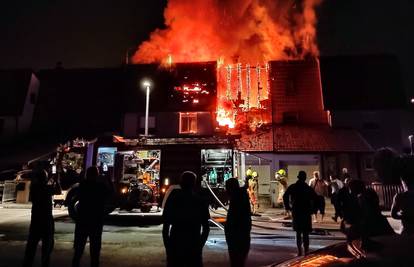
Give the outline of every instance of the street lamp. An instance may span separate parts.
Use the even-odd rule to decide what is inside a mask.
[[[150,92],[151,82],[148,80],[144,80],[142,83],[142,84],[146,89],[146,102],[145,119],[145,134],[144,134],[147,138],[148,134],[148,128],[149,110],[149,102]]]

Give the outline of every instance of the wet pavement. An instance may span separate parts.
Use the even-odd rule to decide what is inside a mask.
[[[117,211],[109,216],[105,221],[101,259],[103,267],[116,266],[165,266],[165,254],[161,234],[161,218],[160,213],[156,211],[145,214],[135,211],[130,213]],[[273,221],[266,217],[266,212],[261,216],[254,216],[254,225],[252,231],[252,243],[247,266],[262,266],[292,258],[296,253],[294,234],[289,227],[284,227],[281,222]],[[27,236],[30,217],[30,209],[20,209],[10,208],[0,208],[0,267],[20,266]],[[52,255],[52,266],[69,267],[72,254],[74,223],[68,216],[65,209],[55,209],[56,231],[55,238],[56,242],[55,249]],[[228,266],[227,247],[223,232],[217,227],[213,227],[204,250],[203,257],[205,266]],[[342,241],[342,236],[331,234],[326,235],[311,235],[311,249],[315,250]],[[89,255],[87,246],[81,266],[89,266]]]

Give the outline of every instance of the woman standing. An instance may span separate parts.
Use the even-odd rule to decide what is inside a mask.
[[[250,247],[251,216],[251,213],[249,199],[247,192],[245,188],[240,188],[238,180],[235,178],[231,178],[226,181],[226,190],[230,201],[225,228],[225,235],[229,253],[230,261],[232,267],[244,267]]]

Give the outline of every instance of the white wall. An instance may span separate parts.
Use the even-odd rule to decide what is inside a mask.
[[[30,129],[32,122],[35,108],[37,101],[39,97],[39,81],[34,74],[31,74],[31,78],[29,83],[26,97],[22,114],[19,117],[18,126],[19,134],[23,134],[28,132]],[[31,94],[35,94],[35,103],[31,103]]]
[[[311,177],[312,176],[312,172],[316,170],[320,171],[320,155],[316,154],[287,154],[265,153],[250,153],[256,156],[270,161],[268,165],[262,165],[260,166],[252,165],[253,169],[258,171],[259,177],[259,195],[269,195],[270,191],[270,181],[274,179],[275,172],[280,169],[281,162],[288,162],[288,170],[287,168],[289,184],[296,182],[297,174],[299,170],[303,170],[307,172],[308,176]]]

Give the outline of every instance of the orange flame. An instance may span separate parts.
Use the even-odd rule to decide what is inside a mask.
[[[230,128],[231,129],[235,128],[235,123],[234,119],[231,118],[230,111],[226,111],[226,110],[222,108],[218,108],[217,113],[216,119],[220,127],[221,126],[226,126]]]
[[[207,61],[215,60],[221,57],[230,63],[237,59],[241,62],[254,64],[270,60],[285,59],[298,59],[310,55],[318,55],[318,49],[316,43],[316,17],[315,8],[320,4],[321,0],[297,0],[293,1],[277,0],[229,0],[225,1],[211,0],[169,0],[164,13],[166,29],[158,29],[153,32],[149,40],[141,44],[133,57],[133,63],[146,63],[163,62],[171,55],[176,62],[184,62]]]

